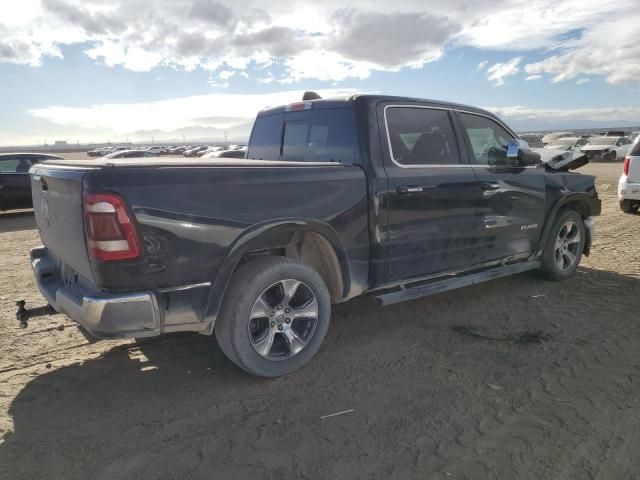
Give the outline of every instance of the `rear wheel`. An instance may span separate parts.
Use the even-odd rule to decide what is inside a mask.
[[[250,374],[265,377],[277,377],[294,371],[306,364],[318,351],[327,332],[330,320],[330,295],[320,274],[308,266],[290,259],[281,257],[265,257],[250,262],[241,267],[233,277],[224,301],[223,309],[215,325],[215,332],[219,345],[227,357]]]
[[[636,201],[628,200],[622,200],[619,202],[621,210],[625,213],[634,213],[638,211],[640,207],[640,202]]]
[[[607,160],[611,162],[615,162],[617,159],[617,153],[616,151],[612,151],[608,156]]]
[[[553,224],[543,253],[541,270],[548,277],[555,280],[563,280],[573,275],[580,262],[584,248],[585,236],[586,238],[584,223],[580,215],[575,210],[566,210],[560,212]]]

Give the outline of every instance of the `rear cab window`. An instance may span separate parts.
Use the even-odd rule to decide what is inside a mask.
[[[631,148],[630,151],[629,155],[632,156],[640,156],[640,136],[635,142]]]
[[[356,155],[356,138],[353,112],[346,108],[320,108],[309,110],[262,116],[256,120],[249,145],[247,157],[251,159],[275,160],[306,162],[330,162],[353,163]]]
[[[281,135],[282,131],[283,113],[258,116],[255,122],[252,132],[249,144],[247,158],[251,159],[266,160],[278,160],[280,156]]]

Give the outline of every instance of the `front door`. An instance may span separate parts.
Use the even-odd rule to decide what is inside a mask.
[[[476,213],[476,224],[478,243],[472,254],[471,263],[476,264],[497,260],[525,258],[537,249],[545,218],[545,175],[543,166],[517,167],[508,165],[506,155],[508,143],[516,137],[499,123],[491,118],[479,114],[456,112],[469,158],[478,181],[479,195]]]
[[[460,146],[453,127],[452,113],[443,107],[411,104],[380,106],[379,118],[383,118],[384,124],[382,135],[385,139],[383,146],[384,165],[388,178],[388,190],[384,198],[382,207],[387,209],[388,219],[387,225],[389,281],[395,282],[467,266],[470,261],[475,239],[475,206],[478,195],[476,179],[472,168],[460,154]]]

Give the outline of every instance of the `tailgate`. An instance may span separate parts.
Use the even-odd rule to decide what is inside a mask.
[[[86,170],[51,166],[42,163],[33,167],[31,171],[31,186],[35,218],[39,233],[43,243],[60,261],[69,266],[78,273],[88,279],[93,279],[85,242],[82,200],[82,180]]]

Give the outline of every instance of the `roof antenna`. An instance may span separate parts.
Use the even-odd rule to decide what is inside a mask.
[[[318,93],[311,91],[306,91],[303,95],[302,100],[305,101],[313,100],[317,100],[322,98]]]

